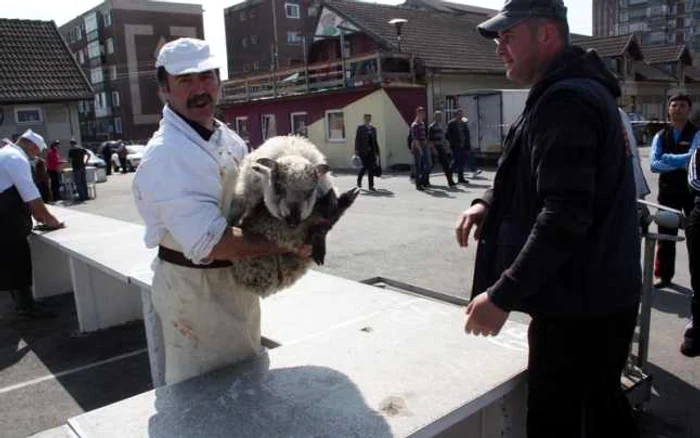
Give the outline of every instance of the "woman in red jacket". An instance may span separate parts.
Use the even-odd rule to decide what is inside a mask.
[[[59,175],[61,166],[66,162],[61,157],[59,148],[60,144],[60,140],[56,140],[51,143],[47,156],[46,165],[51,183],[52,198],[54,202],[61,199],[60,192],[60,177]]]

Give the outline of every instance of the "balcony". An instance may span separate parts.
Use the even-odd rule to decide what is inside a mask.
[[[336,89],[363,87],[370,85],[393,86],[399,85],[410,86],[420,85],[416,75],[415,60],[412,54],[376,52],[339,60],[315,63],[305,67],[282,70],[277,72],[226,81],[222,88],[222,103],[227,103],[305,94]]]

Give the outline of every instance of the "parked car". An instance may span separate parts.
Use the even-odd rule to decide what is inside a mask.
[[[139,165],[141,161],[145,147],[145,145],[125,145],[127,152],[126,163],[127,167],[126,172],[133,172]],[[115,172],[122,167],[119,159],[118,150],[115,150],[112,154],[112,162],[113,168]]]
[[[107,182],[106,171],[106,167],[107,165],[103,159],[98,156],[90,149],[86,149],[88,156],[87,166],[96,167],[96,182]]]
[[[627,115],[634,132],[635,137],[639,145],[649,145],[654,135],[660,130],[666,127],[668,123],[663,121],[653,120],[649,120],[645,118],[637,113],[629,112]]]

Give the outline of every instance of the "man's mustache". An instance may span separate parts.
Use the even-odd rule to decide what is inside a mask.
[[[196,107],[203,104],[209,104],[213,103],[213,98],[209,94],[206,93],[190,97],[186,102],[187,108],[191,108]]]

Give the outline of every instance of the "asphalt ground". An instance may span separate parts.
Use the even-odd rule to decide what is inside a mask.
[[[12,316],[8,297],[0,295],[0,437],[23,437],[63,424],[67,418],[114,402],[149,389],[149,372],[142,324],[137,323],[85,335],[76,333],[77,323],[71,295],[54,297],[48,304],[57,309],[60,317],[47,321],[20,320]],[[317,270],[351,279],[362,280],[379,276],[454,296],[467,297],[470,291],[475,249],[473,245],[466,249],[457,248],[454,229],[457,215],[489,186],[493,177],[492,169],[470,180],[470,184],[448,189],[444,176],[435,173],[432,177],[433,188],[422,192],[415,190],[406,174],[388,174],[376,182],[377,193],[364,192],[329,235],[326,264]],[[639,422],[645,437],[686,438],[700,436],[700,359],[686,359],[678,351],[683,329],[689,316],[690,292],[685,243],[680,243],[677,253],[675,285],[671,288],[655,291],[652,312],[649,367],[654,377],[654,393],[647,411],[639,414]],[[98,185],[98,198],[66,207],[136,223],[142,223],[131,198],[130,185],[134,174],[113,174],[107,182]],[[355,176],[341,173],[336,175],[337,186],[342,190],[355,186]],[[654,189],[657,185],[656,176],[648,173],[647,178]],[[641,149],[646,170],[648,149]],[[513,314],[511,318],[526,321],[525,315]],[[646,199],[654,201],[657,197],[653,194]]]

